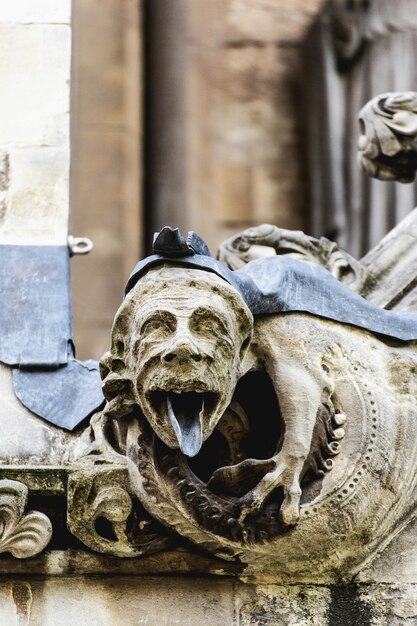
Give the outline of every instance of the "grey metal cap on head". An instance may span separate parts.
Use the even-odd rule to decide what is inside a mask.
[[[211,256],[209,248],[202,238],[193,231],[189,231],[186,239],[178,228],[173,229],[167,225],[158,233],[154,233],[153,246],[153,250],[154,254],[159,254],[170,257],[174,257],[188,256],[196,254],[207,256]]]
[[[186,266],[213,272],[217,274],[225,280],[234,286],[233,272],[220,262],[213,258],[207,245],[203,239],[193,231],[190,231],[185,238],[178,228],[173,229],[167,225],[159,233],[155,233],[153,242],[152,255],[138,262],[129,277],[126,285],[125,294],[129,293],[138,281],[142,275],[152,267],[157,265],[173,263]]]
[[[270,256],[252,261],[237,270],[231,270],[222,263],[212,257],[205,243],[199,236],[192,232],[185,238],[178,229],[166,227],[154,239],[153,254],[139,262],[135,267],[128,280],[125,293],[130,292],[143,275],[151,268],[163,264],[173,264],[213,272],[222,278],[235,288],[249,308],[254,316],[278,313],[303,312],[340,323],[353,325],[379,335],[384,335],[404,341],[417,340],[417,313],[404,313],[383,309],[372,304],[335,278],[330,272],[317,264],[299,261],[283,255]]]

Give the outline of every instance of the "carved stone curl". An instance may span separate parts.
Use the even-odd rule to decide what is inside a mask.
[[[395,180],[405,183],[414,181],[417,165],[417,92],[405,92],[403,93],[388,93],[377,96],[367,103],[359,113],[360,132],[358,148],[359,148],[359,160],[363,168],[370,176],[384,180]]]
[[[366,269],[354,258],[332,241],[324,237],[319,239],[310,236],[301,231],[293,231],[279,228],[270,224],[262,224],[262,225],[250,228],[230,238],[220,245],[218,256],[219,260],[233,270],[237,269],[252,261],[266,256],[283,255],[302,261],[321,265],[340,281],[348,284],[351,288],[360,293],[366,277]]]
[[[43,513],[36,511],[25,512],[28,496],[28,488],[21,482],[9,480],[0,480],[0,553],[10,552],[15,557],[20,559],[34,556],[42,551],[48,544],[52,535],[52,527],[49,518]]]
[[[68,510],[67,521],[70,532],[94,551],[119,557],[135,557],[156,552],[168,547],[172,541],[160,529],[158,524],[152,520],[140,504],[129,493],[127,481],[126,464],[97,466],[88,463],[70,474],[68,485]]]

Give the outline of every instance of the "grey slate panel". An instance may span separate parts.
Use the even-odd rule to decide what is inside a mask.
[[[35,414],[55,425],[71,431],[104,403],[97,363],[93,361],[81,362],[74,358],[69,260],[69,251],[67,246],[0,245],[0,361],[13,367],[13,382],[15,393],[22,403]]]

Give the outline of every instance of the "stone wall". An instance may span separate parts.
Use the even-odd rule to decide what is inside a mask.
[[[28,0],[0,3],[0,85],[1,95],[0,158],[0,239],[2,243],[47,244],[66,243],[69,202],[69,91],[71,49],[70,0],[63,0],[57,3],[49,0],[40,0],[34,3]]]
[[[407,626],[415,625],[417,617],[416,585],[406,585],[399,588],[395,585],[353,585],[333,587],[308,585],[283,586],[274,584],[244,583],[225,578],[215,580],[206,578],[108,576],[88,578],[79,577],[10,579],[0,583],[0,620],[9,626],[89,626],[94,623],[103,626],[177,626]]]

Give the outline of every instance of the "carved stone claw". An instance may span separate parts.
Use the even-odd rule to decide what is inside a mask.
[[[340,427],[333,431],[333,435],[336,440],[339,440],[344,438],[345,434],[345,429]]]
[[[241,499],[242,505],[238,522],[243,527],[248,516],[259,512],[262,508],[266,500],[273,490],[281,486],[284,491],[284,498],[280,510],[281,521],[284,526],[293,526],[298,522],[300,513],[299,513],[301,493],[302,493],[299,483],[299,477],[295,475],[288,477],[288,470],[281,463],[272,471],[265,475],[258,485],[248,493]]]
[[[242,503],[240,513],[238,520],[239,525],[244,529],[245,524],[247,519],[249,515],[255,514],[260,511],[264,503],[264,498],[259,495],[254,493],[255,490],[253,490],[245,495],[241,500]]]

